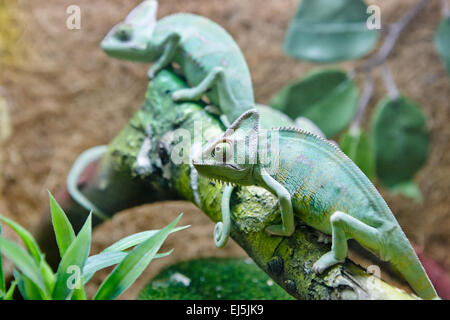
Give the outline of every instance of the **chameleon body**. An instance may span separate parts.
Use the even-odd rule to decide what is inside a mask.
[[[173,63],[178,65],[187,81],[193,88],[182,89],[172,93],[174,100],[199,100],[205,94],[214,105],[218,108],[223,116],[222,120],[226,126],[235,120],[244,112],[250,109],[255,105],[250,74],[246,61],[239,47],[230,35],[220,26],[207,18],[193,14],[181,13],[169,15],[156,22],[157,0],[148,0],[143,2],[130,13],[125,20],[112,28],[101,44],[102,49],[109,55],[116,58],[144,62],[155,62],[148,72],[149,77],[153,78],[157,72]]]
[[[309,132],[293,128],[278,128],[263,132],[259,130],[259,116],[257,110],[250,110],[235,121],[222,136],[215,138],[204,147],[202,151],[194,157],[193,164],[201,175],[233,184],[261,186],[274,194],[279,198],[282,224],[269,226],[266,230],[269,234],[281,236],[291,236],[295,229],[294,215],[315,229],[332,236],[331,250],[314,263],[313,270],[319,273],[336,264],[344,261],[347,255],[347,239],[354,239],[364,247],[382,259],[391,262],[420,297],[428,299],[438,298],[435,290],[409,242],[388,206],[371,182],[353,162],[334,145],[328,141]]]

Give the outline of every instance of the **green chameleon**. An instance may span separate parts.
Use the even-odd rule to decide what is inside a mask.
[[[172,93],[174,101],[193,100],[200,100],[204,94],[220,109],[222,123],[226,126],[238,118],[241,114],[255,106],[251,79],[247,64],[238,46],[233,39],[221,26],[206,18],[197,15],[184,13],[173,14],[157,21],[156,17],[158,2],[154,0],[148,0],[143,2],[131,11],[124,21],[114,26],[101,43],[101,48],[109,55],[115,58],[141,62],[151,62],[156,61],[148,72],[149,77],[153,78],[156,73],[173,62],[178,65],[186,79],[194,88],[182,89]],[[86,209],[91,210],[99,216],[104,219],[105,215],[79,191],[77,184],[80,175],[89,163],[101,157],[106,147],[95,147],[84,152],[76,161],[72,168],[67,180],[67,188],[72,198]],[[227,187],[225,191],[224,204],[228,201],[233,189]],[[192,166],[193,174],[193,190],[197,178],[195,170]],[[144,163],[145,152],[140,153],[141,157],[136,161]],[[220,243],[216,242],[217,246],[224,246],[226,239]],[[138,172],[145,172],[145,168],[138,168]],[[208,110],[215,110],[210,105]]]
[[[388,206],[371,182],[353,162],[337,147],[328,141],[309,132],[294,128],[281,128],[264,131],[259,129],[259,114],[255,108],[243,114],[220,136],[207,143],[199,154],[193,156],[193,164],[199,174],[231,184],[252,185],[263,187],[277,196],[279,201],[282,221],[280,225],[270,225],[266,230],[270,235],[291,236],[295,229],[294,214],[304,222],[315,229],[332,236],[331,250],[314,263],[313,270],[319,273],[336,264],[344,261],[348,252],[347,239],[353,239],[385,261],[390,261],[402,275],[420,297],[427,299],[439,298],[416,254]]]
[[[124,21],[114,26],[101,43],[101,48],[109,55],[115,58],[143,62],[155,62],[147,73],[151,79],[159,71],[173,63],[178,66],[192,88],[182,89],[172,93],[173,99],[177,101],[190,100],[200,100],[204,94],[220,110],[222,122],[227,126],[236,119],[244,112],[254,107],[255,103],[250,73],[245,59],[240,49],[231,36],[220,26],[214,22],[204,17],[186,13],[179,13],[167,16],[157,22],[156,17],[158,3],[154,0],[146,0],[131,11]]]

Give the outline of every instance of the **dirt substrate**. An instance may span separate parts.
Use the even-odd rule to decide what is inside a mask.
[[[56,191],[64,185],[65,178],[76,156],[91,146],[108,143],[120,130],[143,101],[148,65],[114,60],[106,56],[99,48],[99,42],[113,25],[122,19],[140,1],[118,0],[76,0],[81,9],[81,30],[67,30],[66,25],[66,8],[74,2],[70,0],[56,0],[36,1],[19,1],[25,28],[18,44],[24,52],[26,63],[3,65],[1,84],[9,103],[13,129],[13,133],[5,148],[3,175],[4,185],[0,200],[0,211],[28,228],[35,226],[48,202],[46,190]],[[409,237],[446,269],[450,270],[449,246],[450,242],[450,165],[449,140],[450,99],[449,80],[432,44],[432,38],[439,19],[439,1],[431,1],[426,9],[403,34],[389,60],[395,79],[401,91],[422,105],[429,119],[432,141],[431,156],[417,177],[417,181],[424,195],[424,202],[421,206],[408,199],[382,192]],[[222,0],[165,0],[160,3],[158,17],[181,11],[201,14],[219,23],[229,31],[241,47],[250,67],[257,102],[264,103],[287,82],[303,75],[317,66],[304,62],[296,61],[284,55],[280,49],[287,25],[298,5],[298,1]],[[171,236],[164,247],[176,249],[171,256],[154,262],[144,276],[121,298],[134,298],[141,287],[160,269],[174,262],[192,258],[214,256],[245,256],[245,252],[232,242],[223,249],[215,248],[212,239],[213,224],[191,204],[184,202],[167,202],[124,211],[94,231],[93,250],[97,251],[122,237],[138,231],[164,226],[180,212],[186,212],[181,223],[193,225],[190,229]],[[382,6],[382,18],[384,22],[396,21],[416,0],[391,0],[387,1],[372,1]],[[377,76],[375,96],[371,102],[371,107],[386,93],[381,82]],[[97,277],[90,287],[91,293],[102,278]],[[347,63],[342,66],[349,70],[355,64]]]

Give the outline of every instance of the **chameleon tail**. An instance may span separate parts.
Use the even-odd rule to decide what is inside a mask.
[[[97,146],[83,152],[76,160],[73,165],[68,175],[67,180],[67,188],[69,193],[73,200],[87,210],[93,212],[93,214],[99,217],[100,219],[105,220],[110,218],[100,210],[88,199],[79,191],[78,186],[78,182],[81,175],[87,166],[94,161],[98,159],[106,152],[107,146]]]
[[[394,258],[392,262],[398,271],[413,289],[417,295],[423,299],[440,299],[437,294],[434,287],[429,278],[426,272],[412,247],[410,245],[410,249],[406,250],[407,254],[401,254],[398,258]]]
[[[222,221],[217,223],[214,230],[214,240],[215,244],[218,248],[225,246],[229,237],[231,224],[230,213],[230,201],[232,192],[235,187],[229,186],[225,186],[223,192],[221,205]]]

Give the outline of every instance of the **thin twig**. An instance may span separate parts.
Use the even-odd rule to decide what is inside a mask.
[[[399,96],[399,91],[397,86],[396,85],[391,72],[387,64],[383,63],[380,70],[383,81],[388,92],[389,97],[392,99],[397,99]]]
[[[381,64],[385,61],[392,51],[401,33],[416,16],[421,12],[424,7],[428,4],[429,0],[421,0],[405,14],[403,15],[401,19],[394,23],[389,26],[389,30],[385,40],[382,46],[374,56],[361,66],[357,67],[354,71],[367,71]]]
[[[358,132],[360,129],[362,120],[370,100],[372,96],[374,85],[373,78],[371,72],[367,72],[365,78],[364,86],[363,91],[358,103],[357,111],[355,117],[350,126],[349,132],[353,133]]]

